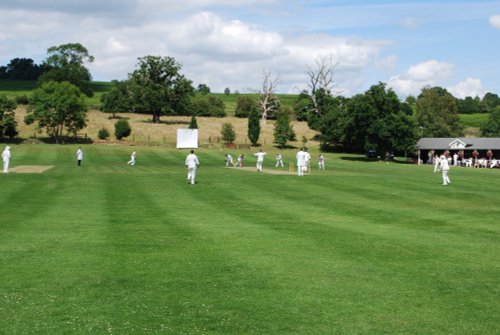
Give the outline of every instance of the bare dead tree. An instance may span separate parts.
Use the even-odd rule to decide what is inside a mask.
[[[314,112],[318,115],[322,115],[317,99],[317,92],[322,91],[326,94],[332,95],[336,93],[334,77],[336,69],[339,63],[338,61],[334,61],[334,58],[332,54],[315,59],[316,68],[308,67],[306,72],[309,78],[308,88],[310,88],[311,96]]]
[[[258,101],[261,114],[261,120],[264,124],[269,116],[277,112],[279,108],[279,100],[276,94],[276,90],[280,80],[279,76],[273,77],[271,72],[263,71],[263,75],[262,88],[259,92],[259,99]]]

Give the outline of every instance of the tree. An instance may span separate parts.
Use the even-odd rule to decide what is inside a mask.
[[[481,101],[487,113],[495,109],[495,107],[500,106],[500,97],[496,94],[488,92],[484,96]]]
[[[410,117],[401,110],[401,105],[394,91],[387,89],[386,84],[381,83],[371,86],[364,94],[355,95],[344,103],[333,108],[323,117],[320,126],[322,145],[340,144],[348,149],[356,151],[375,150],[380,155],[393,151],[407,151],[414,145],[416,140],[415,125]]]
[[[199,84],[197,88],[197,92],[198,92],[203,95],[206,95],[210,93],[210,89],[208,85],[204,84]]]
[[[257,106],[257,102],[253,97],[249,96],[239,96],[236,101],[236,103],[235,116],[239,118],[247,118],[249,115],[251,110]]]
[[[112,118],[117,118],[116,113],[122,112],[127,112],[131,111],[132,101],[131,93],[127,81],[118,81],[114,80],[112,83],[112,87],[109,91],[104,93],[101,97],[101,105],[100,110],[106,113],[112,113]]]
[[[15,101],[9,99],[5,96],[3,94],[0,98],[0,138],[3,138],[5,136],[11,138],[15,137],[18,133],[16,128],[18,123],[15,120],[15,110],[17,106]]]
[[[34,80],[38,79],[43,72],[45,68],[42,66],[35,64],[33,60],[29,58],[13,58],[6,67],[4,67],[3,73],[0,78],[14,80]]]
[[[150,56],[146,56],[138,59],[137,69],[130,74],[128,80],[130,87],[134,109],[138,112],[147,113],[151,113],[153,123],[159,123],[161,115],[191,115],[189,109],[194,91],[191,81],[186,79],[180,72],[182,66],[171,57]]]
[[[292,111],[288,108],[283,108],[277,113],[276,117],[276,121],[274,131],[274,141],[280,148],[284,148],[289,140],[295,140],[295,134],[293,128],[291,124],[290,115]]]
[[[84,66],[84,62],[88,62],[90,63],[94,61],[94,57],[90,55],[85,47],[79,43],[70,43],[51,47],[47,50],[48,56],[44,63],[48,70],[41,75],[39,79],[40,83],[45,83],[51,81],[61,82],[65,81],[69,82],[77,87],[86,95],[90,97],[93,93],[90,84],[92,78],[88,69]]]
[[[263,122],[266,122],[267,118],[273,117],[278,110],[279,110],[280,104],[278,96],[276,94],[276,90],[279,83],[279,77],[272,78],[272,73],[264,71],[263,76],[262,88],[259,92],[259,96],[258,103],[260,110],[260,115]]]
[[[119,140],[126,137],[130,136],[132,130],[130,125],[127,119],[119,119],[115,124],[115,137]]]
[[[230,95],[231,93],[231,91],[227,86],[224,90],[224,94],[226,95]]]
[[[500,106],[496,106],[490,113],[488,119],[485,123],[481,128],[481,136],[486,137],[500,137]]]
[[[478,98],[476,99],[469,96],[463,99],[457,99],[457,110],[459,114],[469,114],[480,113],[482,110],[481,102]]]
[[[260,122],[259,111],[258,109],[255,105],[251,110],[249,115],[248,118],[248,138],[254,147],[257,145],[260,134]]]
[[[456,100],[446,89],[439,87],[427,87],[422,89],[421,93],[417,98],[415,116],[416,124],[423,129],[423,137],[459,137],[462,133],[462,128],[459,121],[458,110]]]
[[[221,138],[223,142],[227,144],[234,143],[234,142],[236,138],[236,134],[233,125],[230,123],[223,123],[222,125],[221,134]]]
[[[198,126],[196,116],[193,114],[191,118],[190,123],[188,127],[190,129],[198,129]]]
[[[191,108],[194,114],[199,116],[218,117],[226,117],[225,107],[224,103],[222,99],[216,96],[211,95],[209,96],[197,96],[192,100],[192,104]]]
[[[78,87],[68,82],[57,82],[51,81],[43,84],[40,88],[34,90],[32,96],[28,113],[25,118],[25,124],[31,124],[38,121],[38,128],[46,128],[47,132],[50,136],[54,137],[58,144],[65,128],[69,134],[76,135],[77,131],[86,127],[86,108],[85,101]]]

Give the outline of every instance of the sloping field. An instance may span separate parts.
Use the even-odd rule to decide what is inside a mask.
[[[499,333],[500,253],[499,200],[500,170],[459,168],[450,170],[451,185],[444,188],[431,167],[392,163],[366,162],[357,156],[326,154],[327,170],[301,177],[225,169],[223,151],[202,149],[197,151],[201,162],[197,185],[187,185],[184,165],[185,151],[137,146],[137,166],[126,166],[133,147],[110,145],[84,145],[83,167],[76,167],[75,146],[37,145],[13,145],[11,166],[28,165],[55,166],[41,174],[0,174],[0,333],[9,334],[494,334]],[[268,151],[264,169],[274,169],[273,151]],[[285,164],[292,161],[295,151],[284,151]],[[246,166],[254,166],[254,156],[247,150]]]

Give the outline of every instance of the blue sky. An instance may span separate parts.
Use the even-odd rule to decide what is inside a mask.
[[[41,63],[49,47],[71,42],[81,42],[97,60],[88,66],[95,80],[125,79],[134,69],[138,57],[149,55],[172,56],[183,65],[182,72],[196,85],[206,83],[217,93],[227,87],[242,92],[257,91],[261,88],[263,73],[267,72],[279,79],[278,92],[295,93],[307,88],[307,68],[313,68],[319,59],[332,58],[336,64],[335,83],[340,94],[347,96],[363,92],[378,81],[385,82],[403,98],[408,95],[417,95],[424,86],[443,86],[458,97],[483,95],[487,92],[500,93],[500,77],[497,72],[500,67],[500,1],[424,1],[394,1],[210,0],[186,0],[180,1],[158,0],[69,0],[63,1],[3,0],[0,7],[0,64],[5,65],[14,57],[27,57]]]

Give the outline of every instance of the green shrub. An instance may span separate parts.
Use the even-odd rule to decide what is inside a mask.
[[[222,124],[221,137],[222,141],[227,144],[232,143],[234,142],[236,138],[236,134],[233,125],[230,123],[224,123]]]
[[[98,138],[102,140],[103,140],[107,139],[110,135],[107,129],[103,127],[103,128],[98,131]]]
[[[23,95],[17,96],[16,99],[17,104],[22,105],[28,105],[29,103],[29,99],[27,95],[25,94]]]
[[[128,120],[124,119],[119,119],[115,124],[115,137],[119,140],[120,140],[129,136],[130,135],[132,130]]]

